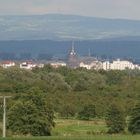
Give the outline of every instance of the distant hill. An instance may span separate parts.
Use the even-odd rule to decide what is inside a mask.
[[[48,14],[47,15],[43,15],[21,16],[0,16],[0,40],[40,40],[44,39],[57,40],[85,40],[106,39],[116,39],[133,40],[140,40],[140,21],[133,20],[113,19],[98,18],[92,17],[79,16],[69,15],[51,14]]]
[[[23,56],[21,57],[27,59],[34,58],[38,58],[38,56],[49,58],[53,57],[57,59],[66,59],[68,55],[71,50],[71,46],[72,42],[70,41],[60,41],[40,40],[25,40],[23,41],[0,41],[0,59],[14,59],[16,55],[16,57]],[[136,59],[140,62],[140,41],[136,41],[112,40],[97,40],[91,41],[87,40],[89,41],[75,41],[75,50],[77,54],[77,55],[82,56],[88,55],[90,48],[91,55],[109,59],[112,58],[129,58]]]

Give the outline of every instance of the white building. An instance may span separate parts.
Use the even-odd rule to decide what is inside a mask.
[[[3,63],[2,61],[2,66],[3,68],[7,68],[15,66],[15,62],[11,61],[4,61]]]
[[[110,62],[108,61],[106,61],[102,63],[102,69],[106,70],[110,70]]]
[[[89,70],[92,68],[92,64],[86,64],[83,62],[81,62],[80,64],[80,68],[81,67],[85,68]]]
[[[110,66],[110,69],[115,70],[120,70],[131,69],[135,69],[135,67],[133,63],[125,60],[120,61],[122,60],[118,59],[117,60],[112,62]]]
[[[38,69],[39,68],[43,68],[44,66],[44,64],[40,63],[41,64],[37,64]]]
[[[24,62],[20,64],[20,68],[25,69],[29,69],[30,70],[37,66],[37,65],[32,63],[31,61],[26,61],[28,62]]]
[[[102,68],[102,63],[95,58],[93,57],[88,56],[90,57],[85,57],[81,59],[80,66],[81,67],[85,68],[91,70],[89,69],[93,69],[97,70]]]
[[[132,69],[132,70],[136,68],[136,65],[135,65],[131,62],[130,61],[117,59],[118,60],[115,60],[111,63],[108,61],[103,62],[102,64],[102,68],[105,70],[119,70]]]
[[[61,62],[57,61],[55,62],[51,62],[50,65],[55,68],[62,67],[66,67],[68,65],[64,62],[60,61]]]
[[[102,66],[100,62],[92,62],[89,64],[82,62],[80,63],[80,67],[82,67],[88,69],[88,70],[93,69],[98,70],[102,68],[101,66]]]

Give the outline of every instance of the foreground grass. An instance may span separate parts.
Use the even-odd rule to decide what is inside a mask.
[[[122,135],[112,136],[105,135],[101,136],[89,136],[83,137],[85,136],[81,137],[57,137],[51,136],[53,137],[36,137],[38,138],[33,137],[19,138],[7,138],[5,139],[1,138],[1,140],[140,140],[140,135],[133,136],[131,135]]]

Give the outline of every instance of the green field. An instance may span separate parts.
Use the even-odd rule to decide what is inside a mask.
[[[105,122],[101,120],[88,121],[72,120],[68,120],[64,119],[62,120],[56,120],[56,125],[54,129],[52,131],[52,135],[55,136],[86,136],[98,134],[102,134],[107,132],[107,128]]]
[[[21,137],[19,136],[7,138],[6,139],[0,138],[2,140],[140,140],[140,135],[137,135],[133,136],[128,134],[126,135],[108,135],[106,134],[107,130],[107,128],[104,121],[102,120],[83,121],[78,120],[57,119],[55,122],[56,122],[56,124],[55,128],[53,128],[52,132],[52,136],[50,137]]]

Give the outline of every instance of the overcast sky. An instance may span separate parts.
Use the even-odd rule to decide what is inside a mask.
[[[38,14],[57,13],[69,14],[80,15],[91,16],[98,17],[117,18],[137,19],[140,20],[140,0],[0,0],[0,15],[21,15]]]

